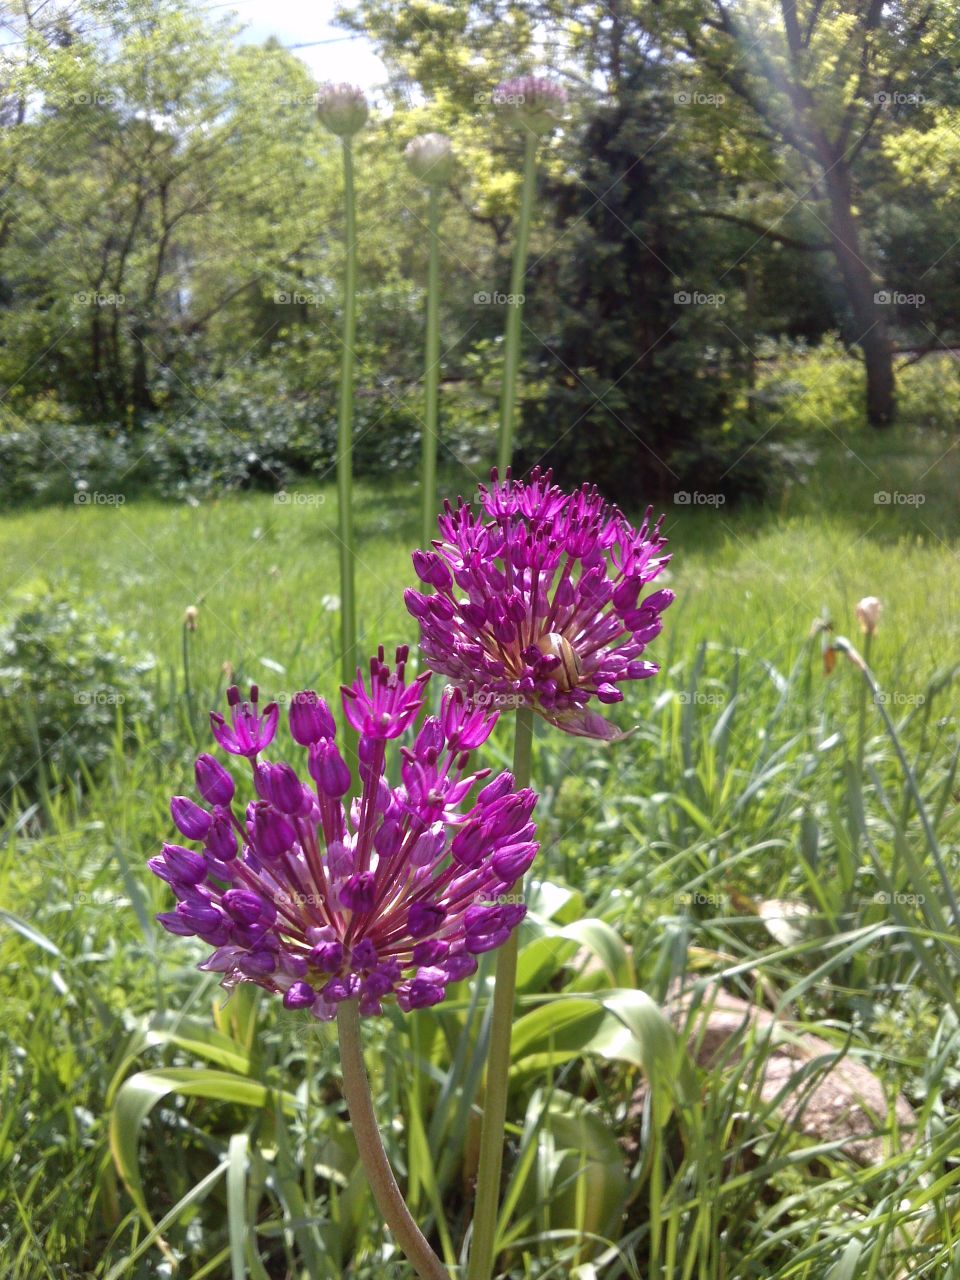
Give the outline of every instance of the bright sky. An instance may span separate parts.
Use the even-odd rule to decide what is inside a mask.
[[[356,37],[333,25],[336,8],[335,0],[232,0],[223,10],[233,9],[246,29],[241,39],[247,42],[260,43],[272,35],[286,46],[310,45],[294,51],[308,66],[319,80],[348,81],[368,90],[386,79],[385,69],[365,37]]]

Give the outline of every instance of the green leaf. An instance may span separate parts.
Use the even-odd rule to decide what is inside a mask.
[[[118,1090],[110,1112],[109,1141],[115,1164],[143,1220],[153,1230],[154,1224],[144,1197],[139,1168],[139,1137],[143,1125],[158,1102],[172,1092],[182,1097],[205,1098],[258,1109],[267,1107],[271,1099],[278,1098],[284,1111],[292,1113],[297,1109],[297,1100],[289,1093],[278,1093],[255,1081],[212,1069],[171,1068],[163,1070],[141,1072],[128,1079]]]
[[[620,987],[631,987],[635,980],[633,963],[629,951],[621,938],[612,927],[603,920],[592,918],[568,924],[562,931],[563,936],[574,940],[591,950],[598,958],[608,974],[612,985]]]

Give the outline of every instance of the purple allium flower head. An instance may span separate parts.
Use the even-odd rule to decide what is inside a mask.
[[[622,683],[655,675],[659,668],[642,655],[661,629],[661,615],[675,597],[664,588],[642,599],[642,592],[667,564],[659,522],[651,528],[651,510],[636,529],[591,486],[567,494],[552,483],[551,473],[535,469],[526,483],[507,477],[480,488],[480,514],[461,499],[456,509],[447,504],[438,521],[441,535],[430,552],[414,552],[414,571],[433,592],[406,591],[407,610],[420,622],[421,648],[430,666],[463,690],[464,706],[529,707],[569,734],[612,740],[624,735],[590,705],[594,699],[605,706],[622,700]]]
[[[563,109],[567,101],[567,94],[560,85],[549,79],[531,76],[525,76],[504,81],[497,86],[492,95],[492,105],[505,109],[517,123],[537,134],[548,134],[562,119]]]
[[[226,989],[247,981],[282,995],[287,1009],[307,1009],[323,1020],[334,1018],[338,1001],[357,998],[363,1015],[378,1014],[390,998],[406,1010],[440,1002],[448,986],[477,970],[477,956],[500,945],[520,923],[527,909],[510,892],[535,858],[534,791],[517,788],[508,772],[488,781],[470,803],[468,796],[489,771],[468,773],[470,752],[491,734],[498,713],[480,709],[458,688],[445,691],[438,716],[428,716],[414,735],[411,725],[422,709],[427,675],[405,683],[406,649],[398,650],[395,666],[386,665],[382,648],[372,661],[369,683],[361,677],[343,691],[344,713],[359,732],[362,792],[347,809],[343,801],[351,776],[329,732],[315,741],[312,721],[291,711],[291,736],[305,739],[308,786],[289,763],[257,760],[262,727],[255,699],[231,732],[214,718],[215,735],[230,734],[228,750],[250,757],[253,791],[245,812],[235,809],[233,795],[210,812],[180,797],[174,810],[182,835],[202,845],[197,850],[170,843],[148,864],[177,897],[177,907],[156,917],[166,930],[178,936],[198,936],[213,949],[200,968],[221,973]],[[388,741],[408,731],[410,742],[401,747],[400,784],[389,786],[385,769]],[[204,785],[218,777],[206,762],[197,772]]]
[[[261,715],[258,709],[259,693],[257,685],[250,687],[250,702],[242,702],[237,686],[231,686],[227,691],[228,704],[231,710],[232,727],[226,724],[223,716],[215,711],[210,713],[212,732],[218,744],[228,753],[253,758],[268,746],[273,739],[278,724],[279,710],[276,703],[269,703]]]

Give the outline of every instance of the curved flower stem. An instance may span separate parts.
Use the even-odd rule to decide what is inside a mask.
[[[511,278],[510,291],[514,301],[508,305],[505,336],[498,459],[499,472],[502,476],[512,460],[515,413],[520,352],[520,326],[523,306],[515,300],[522,294],[525,276],[530,224],[536,177],[536,156],[538,137],[530,130],[526,139],[521,201]]]
[[[439,363],[439,238],[438,234],[440,190],[438,184],[432,184],[429,195],[429,249],[425,365],[425,415],[422,446],[422,547],[428,551],[436,526],[436,487]]]
[[[498,950],[479,1159],[473,1230],[467,1276],[467,1280],[489,1280],[493,1269],[507,1104],[518,951],[518,930],[514,929],[508,941]],[[513,771],[518,789],[528,786],[530,780],[533,727],[533,711],[524,706],[517,711]]]
[[[355,999],[341,1002],[338,1006],[337,1017],[344,1091],[361,1161],[379,1210],[402,1250],[423,1280],[450,1280],[450,1273],[432,1249],[412,1217],[403,1199],[383,1147],[363,1058],[358,1006]]]
[[[342,146],[344,170],[345,248],[343,343],[339,408],[337,468],[339,535],[341,650],[342,681],[349,684],[355,677],[356,665],[355,558],[352,501],[352,461],[353,445],[354,369],[356,269],[356,237],[352,145],[350,138],[343,138]]]

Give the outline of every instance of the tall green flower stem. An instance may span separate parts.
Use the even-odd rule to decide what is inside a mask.
[[[857,773],[862,776],[865,752],[867,699],[867,685],[864,681],[860,686],[860,691],[858,713],[857,764]],[[867,631],[864,636],[864,649],[863,658],[865,665],[869,670],[873,635],[873,631]]]
[[[383,1147],[363,1057],[358,1006],[356,999],[341,1002],[338,1006],[337,1018],[344,1088],[351,1123],[361,1161],[378,1208],[398,1244],[422,1280],[450,1280],[450,1273],[432,1249],[410,1214],[396,1181]]]
[[[351,137],[343,137],[341,141],[344,167],[345,251],[343,318],[343,343],[339,408],[337,486],[338,492],[341,646],[341,674],[344,683],[348,683],[355,677],[357,635],[355,577],[355,552],[352,501],[353,473],[354,352],[356,315],[356,233],[352,146]]]
[[[536,181],[536,155],[539,138],[533,130],[527,129],[521,199],[510,285],[511,299],[507,311],[501,396],[498,465],[501,476],[512,461],[520,355],[520,329],[522,317],[522,305],[518,300],[523,293],[528,251],[529,233]]]
[[[508,1093],[518,954],[518,930],[514,930],[509,939],[498,951],[496,969],[479,1158],[472,1240],[466,1280],[490,1280],[494,1260]],[[527,706],[518,710],[516,719],[513,770],[518,788],[528,787],[530,781],[533,731],[533,713]]]
[[[439,213],[440,189],[438,185],[431,185],[429,193],[429,254],[427,303],[425,365],[425,411],[422,447],[422,546],[429,549],[436,525],[436,492],[439,368]]]

